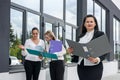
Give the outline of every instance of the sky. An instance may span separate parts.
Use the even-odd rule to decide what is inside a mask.
[[[120,1],[119,3],[120,0],[112,0],[116,5],[120,10]]]

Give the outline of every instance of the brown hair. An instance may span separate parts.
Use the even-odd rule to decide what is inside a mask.
[[[55,40],[56,38],[53,32],[49,30],[43,35],[49,35],[47,36],[52,37],[52,40]]]

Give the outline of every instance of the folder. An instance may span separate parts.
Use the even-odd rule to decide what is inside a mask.
[[[109,43],[108,39],[106,35],[103,35],[99,37],[95,39],[94,39],[91,41],[85,44],[78,43],[67,39],[68,44],[71,48],[72,46],[74,50],[73,53],[75,55],[87,58],[87,57],[91,56],[92,57],[98,57],[108,53],[112,51],[112,49]]]
[[[51,40],[50,42],[50,46],[49,51],[51,53],[60,52],[62,49],[62,41],[55,40]]]
[[[30,49],[26,49],[29,53],[34,55],[41,56],[49,58],[58,59],[57,55],[55,54],[51,54],[47,52],[42,52],[35,50]]]

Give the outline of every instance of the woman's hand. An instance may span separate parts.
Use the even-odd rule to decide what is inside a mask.
[[[41,56],[38,57],[41,59],[43,59],[43,57]]]
[[[23,50],[26,48],[22,45],[19,45],[18,47]]]
[[[70,46],[67,50],[67,52],[71,54],[72,52],[73,54],[74,49],[71,47]]]
[[[97,58],[89,57],[88,60],[93,63],[95,64],[99,62],[100,61],[99,58]]]

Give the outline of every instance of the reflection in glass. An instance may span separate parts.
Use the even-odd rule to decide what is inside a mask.
[[[49,30],[52,31],[52,24],[51,23],[47,23],[46,21],[45,26],[45,32]]]
[[[120,40],[119,42],[120,36],[120,31],[119,33],[120,27],[120,23],[117,19],[116,24],[116,45],[117,43],[116,47],[116,51],[118,52],[116,52],[118,55],[118,59],[116,60],[120,60]]]
[[[59,35],[59,27],[56,27],[56,36],[58,40],[60,38],[58,37]]]
[[[114,42],[114,48],[115,58],[116,60],[120,60],[120,40],[119,42],[120,36],[120,30],[119,25],[120,27],[120,22],[116,19],[114,17],[113,22],[113,33],[114,37],[113,35],[114,40],[113,38]]]
[[[116,29],[115,25],[116,27],[116,21],[114,17],[113,20],[113,34],[114,46],[114,55],[116,51],[116,44],[115,46],[116,42],[115,43],[116,40],[115,32],[117,31],[115,31]]]
[[[101,30],[101,7],[97,4],[95,2],[95,16],[97,20],[98,24],[99,30]]]
[[[28,8],[35,10],[39,12],[40,10],[40,0],[11,0],[11,2],[13,2]]]
[[[66,24],[66,28],[65,32],[66,30],[65,34],[65,38],[71,40],[72,40],[72,27],[67,25]],[[67,49],[69,47],[67,42],[65,40],[65,45]]]
[[[44,2],[43,1],[44,5],[43,3],[44,6],[43,11],[44,9],[44,13],[51,15],[58,18],[63,19],[63,0],[43,0]]]
[[[120,23],[119,21],[118,29],[118,33],[119,39],[118,37],[119,43],[120,45]]]
[[[120,21],[116,20],[116,27],[115,25],[116,29],[115,31],[117,32],[115,33],[116,37],[115,41],[116,47],[116,55],[117,53],[116,57],[117,56],[116,58],[118,61],[119,57],[120,53],[119,55],[120,51],[119,46],[119,31],[118,33],[119,29],[119,22]]]
[[[66,34],[65,32],[66,36],[66,39],[68,39],[72,40],[72,27],[67,25],[66,26]]]
[[[73,28],[73,41],[76,41],[76,30],[77,29]]]
[[[16,11],[18,10],[11,9],[10,18],[10,40],[9,44],[10,42],[9,50],[11,62],[11,65],[20,65],[22,61],[21,51],[18,47],[19,44],[21,44],[22,34],[22,12]]]
[[[119,42],[119,29],[120,25],[119,27],[119,22],[120,21],[116,20],[116,41]]]
[[[56,28],[57,38],[61,40],[62,40],[62,36],[63,38],[62,33],[62,27],[60,26]]]
[[[77,20],[76,22],[77,18],[77,0],[66,0],[66,22],[68,22],[75,25],[77,24]]]
[[[115,21],[116,21],[114,17],[113,19],[113,40],[115,40],[115,28],[116,24]]]
[[[103,8],[102,10],[102,31],[105,32],[106,32],[106,12]]]
[[[39,16],[28,12],[27,15],[27,38],[30,38],[31,36],[31,31],[33,27],[37,27],[39,30],[39,24],[40,20],[39,22]]]
[[[93,0],[87,0],[87,14],[93,14]]]

